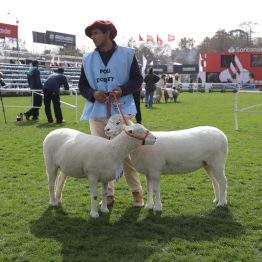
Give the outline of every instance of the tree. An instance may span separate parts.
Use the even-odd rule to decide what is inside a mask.
[[[258,24],[250,21],[245,21],[247,22],[242,22],[242,23],[238,25],[242,28],[243,28],[243,30],[247,33],[249,37],[248,36],[248,40],[249,38],[248,43],[251,48],[252,44],[252,34],[254,33],[253,28],[253,27],[257,25]]]
[[[182,49],[192,49],[194,47],[195,41],[194,42],[193,38],[187,38],[185,37],[181,39],[179,43],[179,47]]]

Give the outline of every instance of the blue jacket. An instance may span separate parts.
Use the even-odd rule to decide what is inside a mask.
[[[66,90],[69,90],[69,87],[67,79],[65,75],[60,73],[52,73],[45,82],[44,85],[43,89],[46,90],[53,91],[51,92],[59,93],[60,91],[60,87],[64,86],[65,91]]]

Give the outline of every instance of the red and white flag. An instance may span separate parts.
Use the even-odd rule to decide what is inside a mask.
[[[144,40],[140,34],[139,35],[139,41],[144,41]]]
[[[152,36],[147,34],[147,43],[153,43],[154,41],[153,37]]]
[[[157,34],[157,44],[159,45],[163,45],[163,41]]]
[[[168,41],[174,41],[175,40],[175,36],[173,35],[168,34]]]

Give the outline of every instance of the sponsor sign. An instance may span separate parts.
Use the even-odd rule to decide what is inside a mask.
[[[68,46],[76,46],[76,36],[74,35],[67,34],[50,31],[46,31],[46,43],[49,44],[53,45]]]
[[[14,38],[18,39],[18,26],[16,25],[12,25],[8,24],[0,23],[0,38]]]
[[[231,53],[238,52],[262,52],[262,48],[260,47],[246,47],[240,48],[238,47],[234,48],[232,47],[227,51]]]

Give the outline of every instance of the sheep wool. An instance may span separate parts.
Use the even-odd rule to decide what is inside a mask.
[[[100,217],[97,211],[98,182],[102,182],[103,188],[103,196],[102,200],[101,211],[105,213],[109,212],[106,204],[107,188],[107,183],[115,178],[116,171],[122,164],[124,160],[129,154],[133,150],[140,146],[141,144],[150,145],[154,144],[156,140],[155,136],[140,124],[126,127],[119,136],[112,140],[109,140],[104,138],[83,133],[73,129],[65,128],[60,128],[49,133],[46,137],[43,143],[43,151],[45,162],[46,172],[48,179],[48,187],[50,199],[50,205],[55,206],[62,204],[62,191],[67,176],[79,178],[87,178],[89,182],[90,191],[92,195],[91,198],[91,210],[90,215],[94,218]],[[59,169],[61,174],[56,176]]]
[[[227,203],[227,179],[225,175],[225,167],[228,151],[228,141],[226,136],[222,131],[217,128],[209,126],[199,126],[192,128],[183,130],[173,131],[151,132],[156,136],[157,140],[155,144],[151,146],[139,147],[130,153],[132,162],[137,171],[146,175],[147,185],[147,201],[145,207],[157,211],[162,211],[162,204],[160,196],[160,174],[179,174],[192,172],[203,167],[212,181],[215,196],[214,201],[218,206],[225,206]],[[117,136],[121,131],[124,126],[124,122],[120,114],[111,116],[105,129],[106,136]],[[133,125],[132,121],[128,118],[128,125]],[[155,195],[155,204],[153,195]]]

